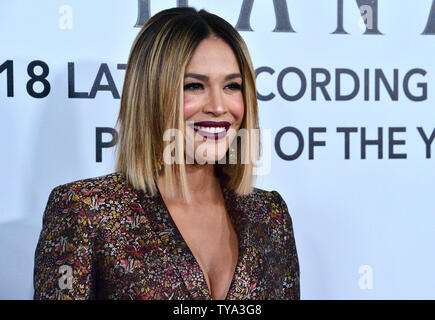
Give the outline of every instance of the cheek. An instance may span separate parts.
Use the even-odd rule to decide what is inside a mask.
[[[199,108],[200,104],[198,100],[191,96],[187,94],[185,94],[184,97],[184,120],[188,120],[190,118],[199,111]]]
[[[242,93],[233,102],[232,105],[231,112],[236,120],[236,121],[241,122],[243,118],[245,110],[244,102]]]

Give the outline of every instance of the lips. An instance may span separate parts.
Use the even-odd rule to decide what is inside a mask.
[[[225,137],[231,125],[231,123],[226,121],[218,121],[220,122],[212,121],[201,121],[197,122],[194,122],[193,128],[195,132],[199,134],[204,137],[217,140],[217,139],[221,139]]]

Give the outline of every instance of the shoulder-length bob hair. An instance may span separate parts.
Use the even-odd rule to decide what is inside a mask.
[[[237,159],[236,163],[216,164],[216,173],[221,182],[228,188],[240,195],[246,195],[252,192],[254,180],[254,166],[260,155],[260,143],[259,134],[254,142],[251,132],[259,130],[255,74],[249,53],[245,42],[233,26],[223,19],[204,10],[198,11],[191,7],[180,7],[161,11],[150,18],[140,30],[132,46],[127,64],[119,114],[116,124],[120,126],[119,133],[119,142],[116,148],[117,154],[116,171],[124,173],[128,182],[135,188],[154,196],[157,192],[156,180],[163,171],[165,187],[168,197],[174,197],[176,190],[181,190],[184,201],[191,202],[186,177],[185,161],[180,160],[175,164],[163,163],[163,150],[171,143],[163,139],[164,132],[168,129],[177,129],[184,133],[185,129],[183,98],[184,75],[186,67],[195,49],[202,40],[214,35],[220,37],[232,48],[237,59],[242,76],[242,88],[245,110],[240,129],[245,129],[249,138],[247,143],[238,144],[236,135]],[[250,155],[247,161],[240,162],[241,154]],[[185,146],[181,146],[178,154],[183,158]]]

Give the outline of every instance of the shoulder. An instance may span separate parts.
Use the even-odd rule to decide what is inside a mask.
[[[65,207],[85,208],[87,212],[100,209],[103,206],[113,206],[118,205],[123,202],[131,200],[138,195],[127,183],[124,174],[118,172],[114,172],[106,175],[77,180],[56,186],[51,190],[47,204],[47,208],[54,206],[66,208]]]
[[[119,172],[114,172],[109,174],[77,180],[56,186],[52,191],[55,191],[56,193],[68,191],[73,191],[79,194],[87,195],[90,194],[103,193],[112,190],[113,192],[120,191],[126,186],[126,182],[124,174]]]
[[[270,191],[265,190],[258,188],[254,188],[252,192],[249,195],[241,197],[240,205],[246,210],[253,214],[253,218],[270,220],[271,219],[281,224],[283,219],[283,215],[286,214],[288,215],[288,209],[286,204],[279,192],[274,190]]]
[[[114,172],[109,174],[77,180],[60,185],[56,186],[53,190],[59,191],[64,190],[71,189],[79,192],[81,191],[86,193],[89,190],[94,190],[94,192],[99,191],[103,191],[103,189],[111,188],[122,187],[125,182],[125,179],[123,174],[119,172]]]
[[[252,201],[259,203],[266,203],[270,205],[275,207],[280,206],[286,206],[286,204],[279,192],[275,190],[269,191],[254,187],[252,193],[248,196],[250,197]]]
[[[74,194],[79,197],[85,197],[99,194],[112,193],[118,193],[122,191],[125,186],[125,179],[123,174],[118,172],[114,172],[109,174],[100,176],[77,180],[63,184],[57,186],[52,189],[50,194],[50,198],[58,198],[67,194]]]

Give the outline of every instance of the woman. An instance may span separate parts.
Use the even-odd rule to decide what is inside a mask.
[[[43,225],[35,256],[34,299],[299,299],[299,267],[291,220],[285,203],[277,191],[268,192],[253,187],[253,163],[258,158],[259,142],[254,133],[258,128],[255,76],[246,45],[235,29],[223,19],[204,10],[198,12],[192,8],[175,8],[162,11],[149,19],[136,37],[128,60],[119,116],[120,134],[116,172],[104,176],[76,181],[54,188],[49,197],[43,220]]]

